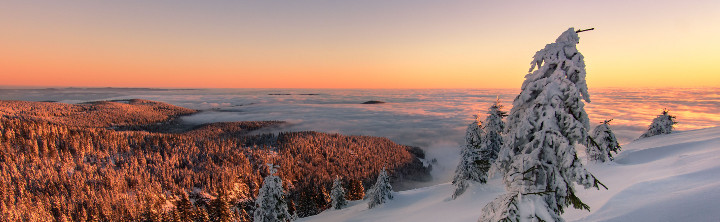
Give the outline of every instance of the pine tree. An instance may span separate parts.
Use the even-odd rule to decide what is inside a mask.
[[[364,199],[365,191],[364,187],[361,180],[350,180],[349,185],[348,191],[346,195],[346,199],[349,200],[360,200]]]
[[[503,141],[502,134],[505,129],[505,125],[503,118],[507,116],[507,112],[502,110],[503,106],[500,103],[499,97],[492,106],[488,109],[487,116],[484,122],[483,131],[483,138],[480,149],[480,154],[481,162],[480,164],[484,174],[487,174],[489,167],[497,158],[499,152],[504,143]]]
[[[678,124],[675,120],[676,116],[669,115],[669,109],[663,109],[662,114],[657,116],[652,122],[647,131],[643,134],[642,134],[640,138],[644,138],[664,134],[670,134],[673,129],[675,124]]]
[[[582,100],[590,101],[585,80],[585,66],[583,57],[575,48],[580,39],[574,29],[570,28],[557,38],[556,42],[547,45],[534,55],[529,74],[526,75],[520,93],[515,99],[508,119],[505,140],[494,167],[504,175],[503,179],[508,193],[497,198],[483,208],[479,221],[564,221],[560,216],[565,208],[571,204],[576,208],[590,210],[575,194],[574,182],[588,188],[602,185],[593,175],[588,172],[577,158],[575,150],[578,146],[582,147],[588,136],[589,121]]]
[[[266,176],[255,202],[256,208],[254,212],[254,222],[265,222],[288,221],[292,219],[288,209],[282,185],[282,181],[281,178],[275,175],[276,169],[274,165],[268,164],[270,175]]]
[[[586,151],[588,160],[593,161],[605,162],[613,159],[611,152],[618,153],[621,149],[615,135],[609,127],[609,122],[613,120],[611,118],[610,120],[606,120],[596,127],[594,129],[591,135]]]
[[[455,187],[452,197],[454,199],[463,194],[469,185],[468,181],[471,174],[477,172],[472,169],[474,166],[474,162],[471,160],[476,159],[474,154],[473,156],[474,151],[469,149],[465,146],[461,151],[461,158],[459,163],[455,171],[455,175],[454,175],[452,183]]]
[[[183,195],[180,200],[176,202],[175,206],[177,213],[177,218],[181,221],[191,221],[196,217],[195,212],[192,204],[189,200],[187,196]]]
[[[475,120],[468,125],[465,138],[466,142],[465,146],[462,147],[460,155],[461,157],[455,172],[452,183],[456,187],[451,198],[455,199],[465,191],[469,185],[469,181],[485,182],[480,175],[481,170],[476,163],[479,159],[479,149],[482,143],[482,123],[479,119],[479,115],[475,115]]]
[[[87,212],[86,221],[90,221],[94,222],[103,220],[101,219],[100,210],[96,207],[89,207],[89,209],[85,212]],[[153,221],[159,221],[161,218],[160,212],[151,210],[150,211],[146,211],[150,213],[148,213],[146,218],[156,219],[157,218],[158,219]]]
[[[331,204],[333,209],[341,209],[347,205],[347,202],[345,198],[345,190],[342,185],[342,183],[339,176],[336,176],[336,178],[333,183],[333,185],[331,191]]]
[[[466,138],[465,136],[466,143],[461,150],[460,156],[460,160],[456,169],[455,172],[452,183],[455,187],[452,197],[454,199],[465,192],[465,191],[469,185],[469,181],[481,181],[480,171],[481,171],[476,163],[479,159],[478,149],[480,148],[482,141],[481,121],[479,121],[479,117],[475,114],[475,121],[469,124],[466,131]]]
[[[321,212],[320,206],[318,206],[317,201],[319,195],[318,195],[316,191],[316,187],[312,185],[299,189],[298,198],[298,205],[296,211],[299,217],[306,217],[310,216],[315,215]]]
[[[250,216],[245,209],[239,209],[239,217],[240,221],[244,221],[243,222],[247,221],[251,221],[251,217]]]
[[[306,178],[301,178],[302,182],[298,181],[299,184],[305,184],[302,186],[296,186],[292,196],[291,197],[297,204],[293,212],[290,207],[293,202],[291,201],[288,202],[288,211],[296,213],[300,217],[306,217],[318,214],[324,210],[331,207],[330,205],[331,201],[330,195],[324,185],[321,178]]]
[[[488,110],[488,115],[485,120],[486,125],[482,125],[483,122],[479,121],[477,115],[475,121],[468,126],[466,133],[466,145],[461,151],[461,160],[456,169],[454,178],[452,183],[456,188],[452,196],[454,200],[465,191],[469,185],[470,181],[482,183],[486,183],[490,167],[495,160],[503,142],[501,134],[504,129],[504,123],[502,119],[507,116],[506,112],[502,111],[503,106],[499,104],[499,98]]]
[[[319,213],[331,207],[331,198],[330,194],[326,188],[326,187],[322,182],[318,181],[317,183],[319,188],[315,191],[319,191],[320,192],[316,192],[314,200],[315,200],[316,204],[317,207],[318,205],[318,213]]]
[[[392,190],[392,186],[390,185],[389,178],[384,167],[378,175],[377,180],[374,186],[370,188],[365,198],[368,199],[368,204],[369,208],[373,208],[376,206],[383,204],[389,200],[393,199]]]
[[[238,211],[238,216],[240,221],[252,221],[252,218],[255,206],[255,200],[254,200],[250,198],[243,200],[239,202],[237,207]]]
[[[218,196],[209,203],[209,217],[210,221],[219,222],[233,221],[233,213],[230,204],[228,199],[227,201],[227,195],[222,191]]]
[[[203,207],[196,207],[195,209],[196,213],[194,218],[193,221],[197,222],[201,222],[210,221],[209,216],[206,209]],[[242,217],[241,220],[242,221],[250,221],[249,219],[245,220],[242,220]]]
[[[146,206],[140,216],[140,221],[145,222],[152,222],[161,221],[161,215],[154,207],[150,206]],[[90,219],[94,217],[92,216],[88,213],[87,217],[85,218],[89,218],[85,221],[98,221],[98,219]]]
[[[482,126],[482,121],[479,120],[480,117],[478,115],[474,115],[474,121],[468,125],[465,136],[466,146],[467,147],[474,149],[479,149],[481,145],[482,141],[482,133],[483,135]]]

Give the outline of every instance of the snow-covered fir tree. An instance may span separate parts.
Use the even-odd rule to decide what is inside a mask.
[[[475,121],[470,124],[469,125],[466,131],[466,138],[465,136],[466,144],[461,148],[460,160],[456,169],[455,172],[452,183],[455,187],[455,191],[452,195],[453,199],[462,194],[467,188],[469,184],[469,181],[486,182],[484,177],[483,179],[480,173],[482,171],[476,163],[479,159],[479,149],[482,143],[482,132],[481,121],[479,121],[479,117],[475,114]]]
[[[476,120],[469,125],[466,132],[466,144],[461,151],[461,159],[455,172],[452,183],[456,188],[452,196],[455,199],[466,190],[470,182],[487,183],[488,172],[498,153],[503,143],[502,134],[505,126],[503,119],[507,114],[503,111],[498,99],[488,110],[485,125],[479,120],[477,115],[475,116]]]
[[[467,145],[462,148],[461,153],[460,161],[455,171],[452,183],[456,187],[451,197],[454,199],[463,194],[469,185],[469,180],[473,180],[473,178],[479,178],[479,169],[477,169],[477,165],[475,164],[475,160],[477,160],[477,153],[474,148]]]
[[[393,199],[392,191],[392,187],[389,181],[389,178],[384,167],[378,175],[376,183],[369,190],[365,197],[368,201],[368,207],[373,208],[386,202]]]
[[[254,222],[266,222],[289,221],[293,219],[293,218],[288,211],[288,206],[284,194],[281,178],[275,175],[276,171],[277,171],[274,165],[268,164],[270,175],[264,178],[264,182],[258,193],[255,203],[256,208],[254,212]]]
[[[345,190],[342,185],[342,183],[339,176],[336,176],[336,178],[333,183],[333,185],[331,191],[331,207],[334,209],[341,209],[347,205],[347,202],[345,198]]]
[[[619,152],[621,148],[617,140],[615,135],[609,127],[609,123],[612,119],[608,120],[605,120],[592,131],[586,150],[587,157],[589,161],[595,161],[602,162],[611,161],[613,158],[611,152],[615,153]]]
[[[482,139],[482,123],[479,118],[480,118],[479,115],[474,115],[475,120],[471,123],[468,126],[466,130],[465,140],[466,142],[466,147],[470,147],[474,149],[479,149],[481,145]]]
[[[502,110],[503,106],[499,103],[499,97],[492,106],[488,109],[487,116],[484,122],[483,131],[483,137],[479,151],[480,159],[478,163],[481,170],[481,179],[483,183],[487,178],[489,169],[497,158],[498,154],[504,143],[502,135],[505,128],[505,124],[503,120],[507,115],[507,112]]]
[[[664,134],[670,134],[673,129],[673,125],[678,124],[675,120],[676,116],[669,115],[669,109],[663,109],[662,113],[656,117],[648,128],[647,132],[643,133],[640,138],[644,138]]]
[[[577,157],[575,149],[583,146],[588,136],[589,120],[582,101],[590,101],[585,78],[586,73],[583,56],[577,50],[576,45],[579,41],[578,35],[572,27],[559,36],[554,43],[549,44],[535,54],[529,71],[521,88],[521,92],[515,99],[507,121],[506,136],[497,160],[493,167],[496,172],[503,173],[503,181],[508,193],[500,196],[483,208],[479,221],[563,221],[560,215],[566,207],[572,204],[574,208],[589,209],[575,194],[574,182],[586,188],[602,185],[593,175],[586,170]]]

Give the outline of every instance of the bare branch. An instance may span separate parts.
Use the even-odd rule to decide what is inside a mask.
[[[577,30],[576,33],[578,33],[588,31],[594,30],[594,28],[588,28],[590,29]]]

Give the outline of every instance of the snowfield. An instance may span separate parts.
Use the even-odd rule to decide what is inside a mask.
[[[579,197],[591,207],[591,212],[576,210],[570,206],[562,216],[568,221],[720,221],[720,126],[706,129],[680,132],[640,139],[622,146],[622,151],[616,156],[615,161],[606,163],[586,163],[586,168],[608,187],[608,190],[584,189],[576,185]],[[472,184],[465,193],[455,200],[450,199],[454,188],[449,182],[429,187],[397,192],[394,199],[385,204],[368,209],[366,201],[350,201],[347,208],[339,210],[328,210],[318,215],[301,219],[298,221],[388,221],[392,222],[411,221],[478,221],[482,207],[506,191],[500,179],[497,176],[484,185]]]

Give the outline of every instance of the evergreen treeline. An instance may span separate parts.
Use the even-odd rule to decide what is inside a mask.
[[[174,117],[178,116],[191,114],[197,112],[194,110],[159,102],[137,99],[119,100],[117,102],[105,101],[101,101],[78,104],[71,104],[48,102],[8,101],[0,101],[0,115],[9,118],[19,118],[27,120],[40,120],[63,125],[82,127],[122,127],[148,125],[170,120]]]
[[[176,112],[171,105],[147,101],[137,104],[102,102],[113,109],[96,105],[73,105],[61,104],[56,107],[78,109],[59,114],[53,111],[57,103],[39,103],[12,101],[2,101],[0,107],[0,218],[10,221],[203,221],[251,220],[254,209],[254,201],[264,178],[269,175],[264,164],[271,163],[279,166],[277,174],[282,180],[289,201],[288,207],[291,214],[306,216],[312,215],[330,207],[328,193],[336,176],[342,176],[350,200],[363,195],[352,192],[358,184],[370,185],[382,168],[386,166],[396,181],[404,174],[428,175],[427,170],[411,152],[418,152],[412,148],[397,144],[385,138],[306,132],[295,132],[253,135],[249,133],[261,128],[282,123],[277,121],[210,124],[185,133],[154,133],[142,131],[117,131],[106,128],[121,122],[127,125],[151,124],[190,112]],[[103,120],[104,113],[124,113],[128,110],[144,110],[129,120],[115,119]],[[170,107],[164,111],[156,106]],[[88,106],[94,110],[76,108]],[[313,202],[309,207],[302,203]]]

